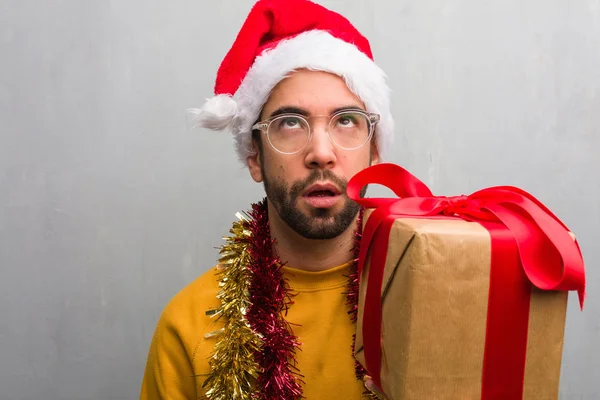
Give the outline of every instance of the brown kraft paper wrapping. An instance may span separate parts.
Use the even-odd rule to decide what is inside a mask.
[[[482,374],[485,340],[491,253],[491,240],[488,231],[478,223],[455,219],[432,219],[400,218],[395,221],[390,236],[382,290],[382,355],[381,378],[382,388],[390,399],[479,399],[481,395]],[[557,399],[566,315],[567,292],[534,290],[531,297],[523,399]],[[369,270],[370,253],[361,277],[356,345],[356,359],[364,365],[362,326],[365,295]]]

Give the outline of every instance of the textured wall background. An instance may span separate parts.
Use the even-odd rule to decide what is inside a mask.
[[[253,183],[234,155],[230,136],[188,129],[183,110],[200,104],[210,95],[216,70],[253,1],[147,1],[0,0],[0,267],[0,399],[136,399],[150,339],[160,311],[172,295],[214,263],[221,235],[225,234],[236,212],[262,196],[262,187]],[[600,397],[600,273],[597,266],[600,261],[600,132],[600,2],[547,0],[473,2],[328,0],[321,3],[345,14],[371,39],[377,60],[388,73],[394,93],[394,113],[398,128],[392,161],[407,167],[440,194],[458,194],[497,184],[515,184],[537,195],[577,233],[587,264],[589,285],[586,311],[580,313],[573,295],[569,306],[561,386],[561,399],[596,399]]]

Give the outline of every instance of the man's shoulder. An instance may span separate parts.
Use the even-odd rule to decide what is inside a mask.
[[[220,302],[217,297],[219,289],[219,279],[218,275],[219,269],[218,265],[211,268],[207,271],[199,276],[174,295],[164,308],[163,317],[175,324],[185,323],[195,325],[206,323],[206,311],[220,306]]]
[[[217,319],[206,314],[207,310],[219,307],[220,302],[217,296],[219,290],[218,279],[218,267],[212,267],[187,285],[173,296],[164,308],[158,320],[150,347],[141,398],[163,398],[164,394],[159,397],[158,393],[162,390],[171,393],[182,391],[187,394],[175,397],[180,398],[196,398],[195,394],[196,380],[193,376],[200,376],[209,372],[207,361],[210,355],[214,344],[207,341],[206,334],[217,330],[222,322]]]
[[[217,298],[219,290],[219,267],[218,265],[211,268],[195,279],[178,292],[173,297],[166,306],[164,312],[170,315],[179,314],[182,312],[189,312],[196,313],[200,308],[203,314],[210,307],[217,307],[220,303]]]

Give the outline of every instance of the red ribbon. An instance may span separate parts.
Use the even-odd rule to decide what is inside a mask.
[[[585,296],[585,274],[582,256],[578,245],[569,234],[569,230],[549,209],[527,192],[512,186],[500,186],[484,189],[467,196],[434,196],[426,185],[400,166],[393,164],[379,164],[361,171],[350,180],[347,191],[349,197],[364,207],[374,209],[364,227],[358,266],[360,277],[370,248],[372,253],[363,316],[363,335],[365,366],[377,386],[381,389],[381,294],[389,237],[394,220],[401,217],[431,217],[442,216],[478,222],[491,233],[492,253],[482,388],[482,399],[513,399],[522,397],[525,366],[531,285],[544,290],[577,291],[582,310]],[[399,198],[360,198],[360,190],[367,184],[381,184],[392,190]]]

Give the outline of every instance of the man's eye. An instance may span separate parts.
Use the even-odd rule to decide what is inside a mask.
[[[300,128],[302,124],[300,120],[298,118],[294,117],[285,117],[287,118],[282,118],[279,124],[280,128],[283,129],[293,129]]]
[[[353,117],[349,116],[343,116],[338,120],[338,124],[343,127],[351,127],[355,125],[356,123],[355,119]]]

